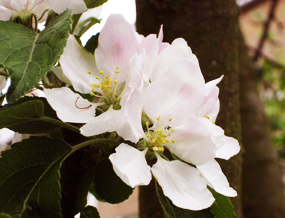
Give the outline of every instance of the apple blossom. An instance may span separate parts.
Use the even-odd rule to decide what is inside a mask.
[[[47,9],[51,9],[55,11],[57,13],[61,13],[68,8],[72,10],[74,14],[81,13],[86,10],[87,10],[87,8],[83,0],[28,0],[17,0],[19,1],[11,0],[0,0],[0,20],[8,20],[13,16],[19,16],[24,17],[32,15],[30,14],[34,14],[38,17],[40,17]]]
[[[5,77],[0,75],[0,91],[1,91],[5,88],[6,84],[6,78]]]

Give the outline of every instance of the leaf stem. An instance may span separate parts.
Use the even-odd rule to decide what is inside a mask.
[[[76,127],[72,125],[58,120],[48,117],[42,117],[38,119],[41,120],[57,125],[65,128],[66,128],[75,132],[80,133],[80,132],[79,128]]]
[[[86,141],[77,145],[76,145],[72,147],[72,152],[71,150],[70,154],[78,150],[79,149],[91,144],[99,143],[101,144],[103,143],[108,144],[119,145],[119,142],[117,141],[112,140],[108,139],[91,139],[93,140]]]
[[[0,71],[0,75],[7,77],[10,77],[10,75],[2,71]]]

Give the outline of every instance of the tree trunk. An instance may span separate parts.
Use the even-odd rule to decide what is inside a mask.
[[[240,79],[241,101],[242,133],[243,144],[244,148],[243,159],[242,194],[243,209],[245,218],[281,218],[285,217],[285,201],[280,169],[276,150],[273,146],[270,136],[269,127],[264,112],[263,106],[259,98],[257,88],[257,83],[260,79],[257,70],[254,66],[252,61],[248,54],[248,50],[243,41],[240,45],[240,58],[241,68]]]
[[[238,34],[238,24],[237,19],[238,15],[238,11],[235,0],[226,1],[222,0],[203,0],[199,1],[179,0],[174,1],[166,0],[136,0],[137,10],[137,31],[142,34],[147,35],[151,33],[157,33],[161,24],[163,24],[164,34],[164,41],[168,42],[172,42],[175,38],[182,37],[187,41],[193,52],[198,57],[203,75],[206,81],[212,80],[224,75],[224,78],[220,85],[220,92],[221,110],[217,122],[225,131],[226,135],[231,136],[239,140],[241,139],[239,108],[239,66],[238,45],[239,41]],[[237,155],[229,161],[221,161],[220,163],[231,185],[239,194],[239,196],[231,199],[235,207],[238,217],[242,217],[241,202],[241,155]],[[153,199],[156,193],[150,196],[140,195],[140,203],[146,202],[145,198]],[[142,218],[145,211],[140,211],[140,215]],[[139,208],[146,208],[143,204]]]

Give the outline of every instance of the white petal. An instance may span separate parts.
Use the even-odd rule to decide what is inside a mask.
[[[173,161],[167,161],[156,155],[158,159],[156,164],[154,164],[151,170],[158,182],[162,188],[165,195],[178,207],[191,210],[201,210],[207,208],[211,206],[215,199],[210,192],[206,187],[206,182],[200,175],[200,173],[197,169],[177,160]]]
[[[83,123],[85,123],[95,116],[95,110],[98,104],[92,103],[91,103],[87,100],[82,98],[79,94],[75,93],[68,88],[66,87],[62,88],[45,89],[44,91],[45,95],[48,102],[51,106],[56,112],[59,119],[60,119],[64,122]]]
[[[59,66],[57,66],[52,69],[52,70],[59,79],[65,83],[72,86],[72,85],[70,81],[65,75],[63,72],[61,67]]]
[[[222,171],[221,168],[217,162],[214,159],[204,164],[196,166],[206,180],[209,186],[219,193],[226,196],[233,197],[237,196],[237,194],[235,190],[230,187],[226,177],[225,176]]]
[[[9,20],[12,15],[14,12],[15,11],[11,11],[13,10],[7,8],[0,5],[0,20],[5,20],[3,21]]]
[[[220,158],[228,160],[229,159],[233,156],[240,152],[240,147],[238,141],[235,139],[234,138],[225,136],[225,142],[223,146],[219,149],[216,152],[216,158]]]
[[[96,77],[99,71],[96,67],[95,62],[95,57],[89,53],[88,53],[80,46],[72,34],[68,39],[67,44],[61,57],[59,61],[61,65],[64,74],[71,82],[76,90],[82,93],[90,93],[92,89],[92,83],[97,83]],[[88,73],[90,70],[91,74]]]
[[[165,70],[165,74],[155,81],[151,83],[145,93],[145,101],[144,108],[146,113],[152,121],[156,121],[156,117],[161,116],[162,120],[160,121],[160,125],[166,125],[169,119],[169,118],[173,118],[173,122],[179,123],[183,121],[186,116],[191,115],[196,115],[199,108],[204,98],[204,85],[205,87],[204,79],[201,73],[199,66],[188,60],[184,59],[179,60],[174,62]]]
[[[115,149],[116,153],[111,154],[109,158],[113,166],[113,168],[116,174],[128,185],[134,188],[135,186],[140,185],[148,185],[151,180],[152,177],[150,172],[150,168],[147,164],[145,157],[146,151],[147,153],[147,147],[144,151],[140,151],[126,144],[122,143]]]
[[[83,12],[87,10],[87,8],[83,0],[47,0],[52,9],[57,13],[61,13],[67,9],[71,9],[73,14],[78,14]]]
[[[126,21],[122,15],[117,14],[115,15],[110,15],[107,20],[105,25],[100,33],[98,47],[95,51],[95,56],[98,69],[103,71],[111,77],[115,73],[116,67],[120,67],[118,77],[118,83],[122,82],[126,80],[129,74],[129,60],[139,48],[135,33],[130,24]]]
[[[111,132],[115,131],[122,137],[126,140],[129,140],[136,143],[140,138],[144,137],[144,135],[141,124],[142,98],[142,94],[137,90],[133,90],[122,98],[121,103],[122,108],[119,110],[114,110],[111,105],[108,110],[97,117],[92,118],[89,122],[80,129],[82,134],[86,136],[98,135],[107,132]]]
[[[223,78],[223,74],[222,76],[214,80],[207,82],[205,86],[205,96],[208,96],[214,89],[219,82],[220,84],[220,82]]]
[[[185,161],[194,164],[201,164],[207,162],[215,157],[215,146],[211,138],[211,134],[204,125],[194,118],[188,117],[182,122],[180,126],[173,127],[174,132],[169,139],[171,141],[173,138],[175,141],[175,143],[169,143],[166,145],[170,150],[173,153]]]

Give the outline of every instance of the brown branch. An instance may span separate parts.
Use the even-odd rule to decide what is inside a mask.
[[[260,52],[262,51],[262,46],[263,48],[264,43],[267,38],[270,24],[274,17],[274,14],[275,10],[278,0],[272,0],[272,4],[269,13],[268,18],[264,24],[264,29],[263,34],[259,42],[258,49],[257,48],[255,55],[254,53],[253,60],[256,61],[257,61],[260,56]]]

